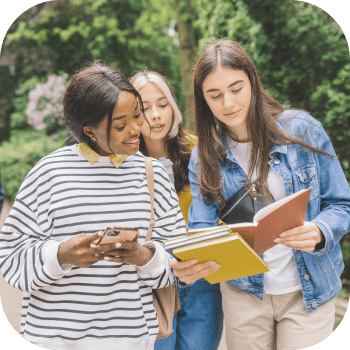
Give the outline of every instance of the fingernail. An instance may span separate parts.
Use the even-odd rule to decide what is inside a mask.
[[[279,243],[281,241],[280,238],[276,238],[274,241],[275,243]]]
[[[222,265],[216,264],[215,267],[216,270],[218,270],[221,266]]]
[[[99,231],[101,232],[98,232],[98,234],[100,237],[103,236],[103,231]]]
[[[121,243],[116,243],[115,246],[116,248],[120,248],[121,247]]]
[[[191,264],[193,264],[193,265],[197,263],[197,259],[193,259],[192,261],[191,259]]]
[[[104,260],[109,261],[111,259],[108,257],[104,257]]]
[[[93,248],[98,247],[94,244],[90,244],[90,247]]]
[[[98,257],[101,255],[96,253],[95,256]]]
[[[286,233],[284,232],[280,234],[279,237],[286,237]]]

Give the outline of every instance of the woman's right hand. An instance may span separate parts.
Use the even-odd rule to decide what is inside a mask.
[[[170,264],[173,270],[175,276],[179,278],[183,282],[187,284],[191,284],[204,277],[212,273],[213,273],[219,269],[221,265],[217,264],[216,262],[212,261],[203,262],[198,264],[196,259],[192,260],[188,260],[183,262],[173,259]]]
[[[70,264],[79,267],[87,267],[92,265],[98,261],[104,259],[103,253],[111,250],[116,249],[115,243],[100,245],[94,244],[103,236],[104,232],[102,231],[98,231],[93,234],[87,235],[83,233],[75,236],[68,240],[60,244],[58,249],[57,258],[60,265],[65,264]]]

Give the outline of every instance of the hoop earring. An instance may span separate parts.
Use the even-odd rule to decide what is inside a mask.
[[[95,137],[91,137],[91,141],[94,143],[97,141]]]

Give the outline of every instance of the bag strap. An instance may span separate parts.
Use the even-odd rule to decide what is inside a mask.
[[[154,210],[154,180],[153,171],[152,158],[150,157],[145,157],[145,169],[146,173],[147,185],[149,190],[151,203],[151,210],[150,225],[147,232],[145,241],[146,240],[147,241],[151,240],[153,227],[155,225]]]

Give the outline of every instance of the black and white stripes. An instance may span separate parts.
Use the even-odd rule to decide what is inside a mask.
[[[150,202],[143,157],[140,153],[128,157],[117,170],[111,163],[108,157],[101,157],[93,166],[78,152],[76,146],[62,148],[42,159],[30,172],[22,185],[13,207],[0,233],[0,267],[4,277],[11,285],[24,291],[21,332],[29,341],[56,349],[102,348],[106,350],[119,348],[138,349],[141,343],[146,348],[158,331],[158,324],[152,302],[151,288],[164,287],[174,280],[168,264],[169,258],[159,242],[185,234],[185,224],[178,203],[177,197],[164,169],[157,161],[153,160],[155,184],[155,210],[156,224],[152,233],[157,250],[154,259],[144,267],[100,261],[88,268],[65,268],[59,266],[57,260],[57,250],[60,243],[80,233],[90,234],[112,225],[138,227],[141,235],[140,243],[144,243],[150,217]]]

